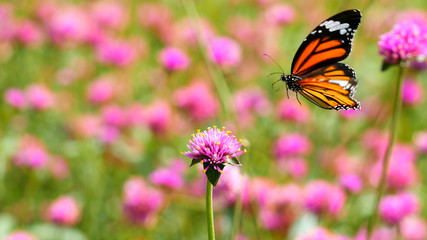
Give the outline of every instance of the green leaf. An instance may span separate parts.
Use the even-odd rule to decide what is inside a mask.
[[[231,158],[227,158],[226,162],[225,160],[226,163],[231,165],[234,166],[242,166],[242,165],[239,160],[235,157]]]
[[[386,70],[394,64],[384,61],[383,61],[381,69],[381,71],[385,71]]]
[[[208,179],[214,187],[215,186],[216,186],[221,175],[221,173],[219,172],[211,166],[210,166],[206,173],[205,173]],[[209,165],[209,162],[206,162],[204,163],[203,164],[205,170]],[[225,164],[222,164],[218,167],[222,170],[223,170],[225,166]]]
[[[190,165],[190,167],[201,162],[201,160],[196,159],[192,159],[192,161]]]

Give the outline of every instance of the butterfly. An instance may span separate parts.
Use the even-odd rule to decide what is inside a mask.
[[[327,19],[320,24],[308,35],[299,48],[296,53],[293,60],[290,75],[283,74],[283,68],[280,80],[286,82],[287,94],[289,99],[288,89],[295,91],[298,102],[298,93],[319,107],[326,109],[344,110],[353,109],[360,109],[360,103],[353,98],[357,85],[356,75],[354,70],[346,64],[338,62],[347,58],[351,51],[354,34],[361,22],[361,14],[359,10],[354,9],[341,12]]]

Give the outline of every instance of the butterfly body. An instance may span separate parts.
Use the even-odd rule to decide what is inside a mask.
[[[338,62],[345,59],[350,54],[354,35],[361,21],[361,15],[359,10],[354,9],[345,11],[337,14],[324,21],[320,24],[308,35],[299,48],[296,53],[292,63],[291,72],[289,75],[283,74],[280,79],[285,82],[288,89],[302,95],[311,102],[320,107],[326,109],[344,110],[353,109],[360,109],[360,105],[358,101],[353,98],[357,85],[356,75],[354,70],[350,66]]]

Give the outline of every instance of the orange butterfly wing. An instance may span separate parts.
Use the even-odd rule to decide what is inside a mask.
[[[344,109],[360,109],[360,105],[358,101],[352,98],[356,90],[357,82],[354,70],[348,65],[341,63],[336,63],[332,65],[318,69],[306,75],[302,76],[302,80],[297,83],[302,87],[298,92],[316,105],[322,108],[339,110]]]

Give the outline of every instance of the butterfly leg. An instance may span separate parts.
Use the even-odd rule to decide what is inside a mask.
[[[301,103],[298,97],[298,92],[296,92],[296,96],[297,100],[301,106]]]
[[[286,88],[287,98],[289,99],[288,87],[286,83]]]

